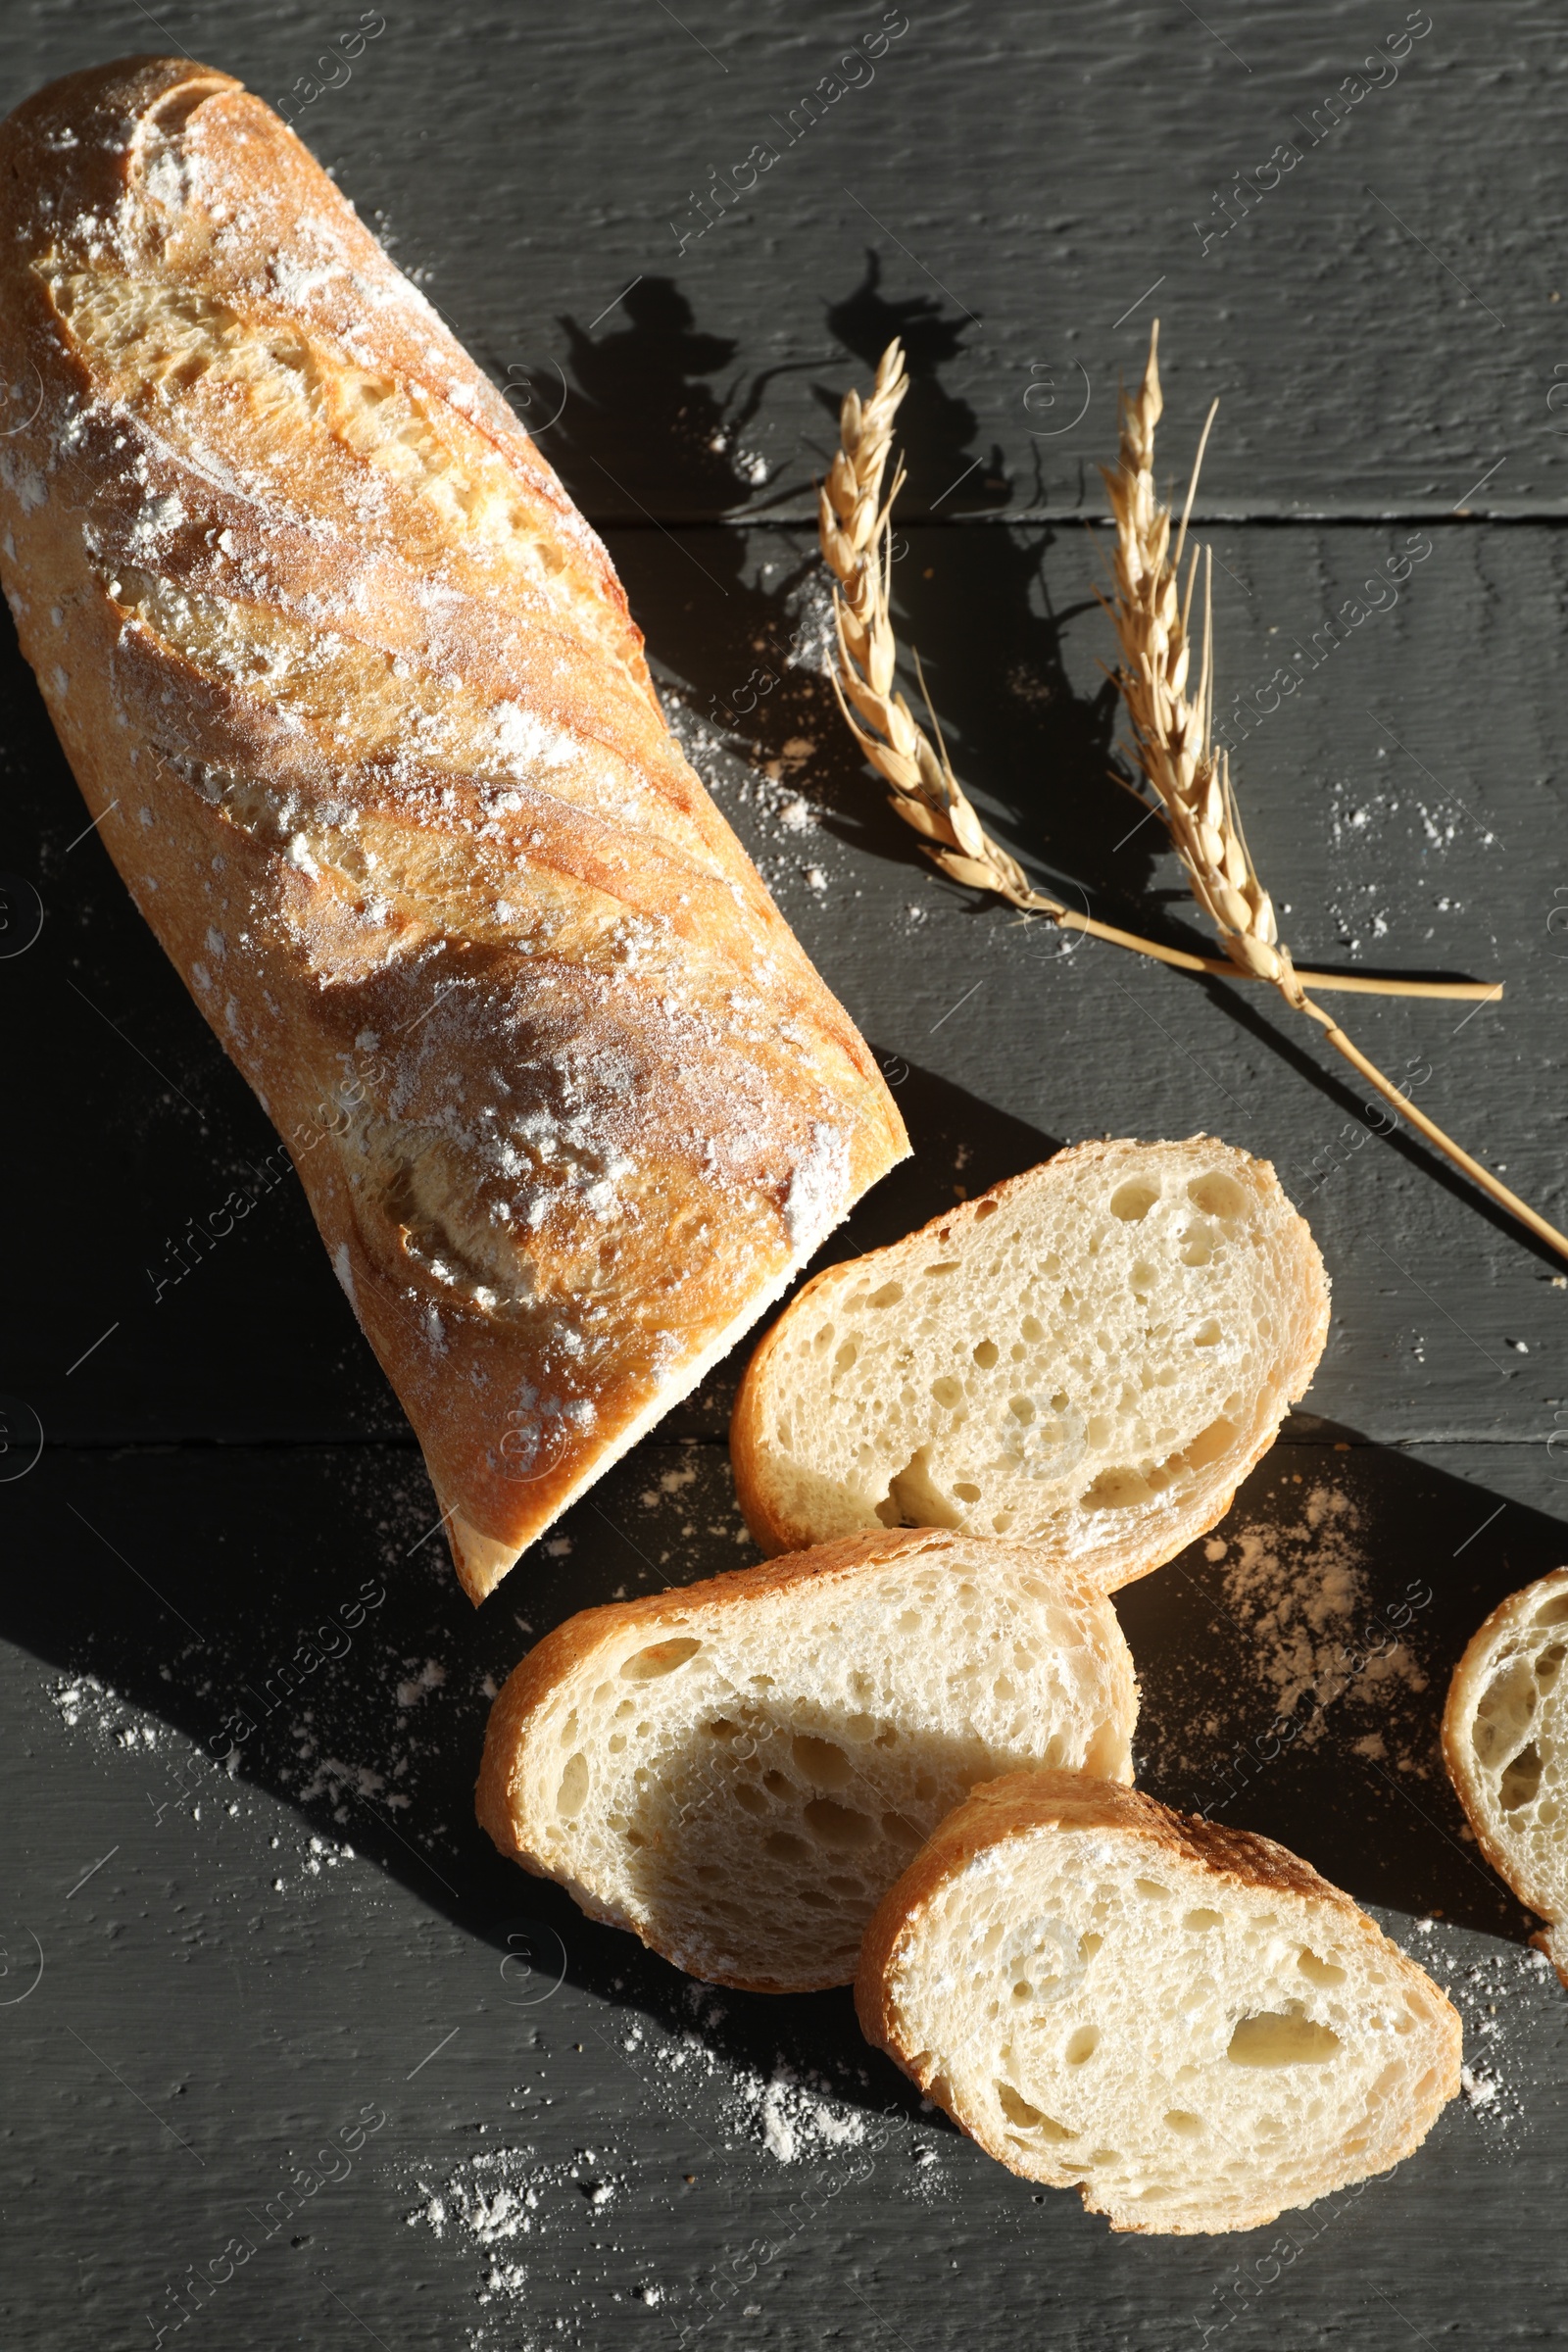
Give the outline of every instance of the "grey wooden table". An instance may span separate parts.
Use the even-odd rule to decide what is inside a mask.
[[[681,734],[824,972],[886,1058],[918,1149],[830,1247],[860,1249],[1084,1135],[1210,1132],[1274,1158],[1332,1267],[1336,1322],[1318,1383],[1218,1538],[1119,1597],[1145,1687],[1140,1771],[1156,1793],[1298,1845],[1448,1984],[1467,2018],[1468,2092],[1396,2175],[1239,2239],[1128,2241],[983,2159],[858,2040],[847,1995],[766,2002],[697,1987],[498,1860],[470,1819],[487,1696],[530,1641],[576,1606],[748,1560],[723,1446],[728,1365],[474,1614],[440,1557],[418,1454],[338,1295],[292,1178],[209,1251],[190,1237],[272,1139],[108,868],[11,642],[0,866],[38,894],[39,936],[0,961],[9,1109],[3,1389],[15,1438],[1,1488],[3,2330],[6,2346],[649,2345],[1093,2348],[1526,2345],[1562,2338],[1568,1999],[1527,1950],[1528,1920],[1478,1859],[1435,1759],[1434,1727],[1457,1650],[1497,1596],[1568,1556],[1568,1297],[1555,1264],[1410,1139],[1374,1137],[1347,1074],[1272,1003],[1028,925],[935,875],[848,749],[814,660],[824,624],[808,516],[840,395],[898,331],[911,356],[897,609],[984,813],[1034,872],[1110,919],[1200,946],[1178,875],[1109,782],[1108,632],[1093,602],[1115,393],[1162,318],[1172,472],[1222,396],[1200,512],[1215,553],[1222,685],[1254,849],[1300,960],[1508,981],[1500,1007],[1355,1004],[1352,1033],[1436,1114],[1561,1224],[1568,935],[1559,648],[1568,599],[1561,11],[1522,0],[1187,6],[1180,0],[785,8],[717,0],[349,8],[42,0],[0,23],[0,107],[72,67],[149,46],[185,48],[278,101],[515,404],[612,548]],[[1398,594],[1264,714],[1274,672],[1412,535],[1429,547]]]

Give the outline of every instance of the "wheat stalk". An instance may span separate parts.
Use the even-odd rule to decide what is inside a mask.
[[[1101,923],[1033,889],[1018,863],[986,833],[954,771],[932,710],[936,750],[894,686],[898,645],[890,622],[891,509],[905,475],[900,467],[884,500],[882,487],[897,411],[908,386],[899,342],[885,350],[869,400],[850,390],[841,411],[841,446],[818,499],[822,554],[832,573],[839,660],[833,681],[846,721],[865,756],[893,788],[892,806],[922,837],[936,863],[955,880],[991,891],[1021,909],[1177,966],[1274,986],[1293,1009],[1321,1025],[1327,1040],[1392,1107],[1502,1207],[1568,1259],[1568,1239],[1502,1184],[1401,1094],[1307,993],[1308,989],[1497,1001],[1502,986],[1340,978],[1296,968],[1247,846],[1224,755],[1214,756],[1211,563],[1205,554],[1201,656],[1191,697],[1191,611],[1200,565],[1195,549],[1182,597],[1180,570],[1198,476],[1215,407],[1206,418],[1173,549],[1170,511],[1157,497],[1153,476],[1154,430],[1161,413],[1155,321],[1143,384],[1120,402],[1119,465],[1104,471],[1117,530],[1114,601],[1106,600],[1123,657],[1116,677],[1132,729],[1134,757],[1199,903],[1216,926],[1224,957],[1198,957]]]
[[[1231,785],[1228,753],[1216,759],[1212,745],[1213,676],[1210,559],[1204,554],[1201,654],[1196,687],[1188,694],[1193,647],[1189,625],[1200,560],[1194,549],[1183,594],[1179,578],[1198,474],[1217,402],[1206,417],[1173,548],[1171,511],[1157,497],[1153,476],[1154,430],[1161,413],[1155,321],[1142,385],[1119,402],[1120,444],[1117,467],[1103,469],[1117,530],[1114,600],[1107,602],[1123,657],[1116,677],[1133,733],[1133,753],[1198,900],[1216,927],[1222,947],[1237,970],[1274,985],[1290,1007],[1320,1024],[1329,1043],[1398,1112],[1488,1195],[1567,1258],[1568,1239],[1464,1151],[1400,1093],[1305,991],[1317,978],[1296,970],[1247,845]]]
[[[892,787],[891,806],[921,837],[940,869],[960,883],[992,892],[1020,909],[1188,971],[1272,981],[1274,973],[1247,960],[1246,949],[1220,957],[1196,956],[1093,919],[1033,887],[1015,859],[987,834],[954,771],[933,713],[936,748],[894,686],[898,648],[891,620],[892,506],[905,477],[900,466],[884,498],[883,485],[897,413],[908,386],[899,341],[884,351],[869,399],[851,389],[841,408],[841,446],[818,496],[821,552],[834,577],[838,661],[832,679],[846,721],[865,757]],[[1295,975],[1305,986],[1348,993],[1403,994],[1470,1001],[1496,1001],[1501,985],[1391,981],[1308,972]],[[1152,416],[1147,427],[1152,455]]]

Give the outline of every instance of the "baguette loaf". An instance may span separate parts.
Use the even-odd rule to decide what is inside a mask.
[[[1328,1333],[1328,1284],[1314,1242],[1266,1162],[1200,1136],[1184,1143],[1108,1142],[1078,1147],[947,1213],[900,1243],[823,1271],[806,1286],[758,1346],[735,1402],[731,1444],[740,1501],[756,1540],[770,1553],[878,1525],[936,1524],[1046,1545],[1109,1591],[1158,1566],[1217,1522],[1309,1383]]]
[[[1508,1597],[1491,1614],[1470,1642],[1454,1674],[1445,1711],[1443,1737],[1447,1770],[1484,1853],[1521,1900],[1549,1924],[1533,1938],[1568,1986],[1568,1678],[1562,1670],[1568,1651],[1568,1568],[1564,1566]]]
[[[1461,2022],[1439,1988],[1344,1894],[1272,1840],[1175,1814],[1146,1795],[1067,1771],[1016,1773],[976,1790],[941,1827],[878,1909],[863,1942],[856,2000],[864,2032],[995,2158],[1028,2179],[1080,2189],[1087,2209],[1108,2215],[1113,2230],[1181,2234],[1245,2230],[1387,2168],[1416,2148],[1459,2084]]]
[[[0,571],[23,643],[103,842],[201,1009],[288,1142],[338,1278],[419,1436],[464,1587],[479,1599],[533,1538],[724,1353],[907,1142],[870,1054],[813,971],[668,731],[610,560],[501,398],[282,122],[232,78],[183,59],[140,58],[68,76],[0,125],[0,368],[11,398],[0,457]]]
[[[758,1991],[803,1991],[852,1981],[865,1922],[919,1843],[975,1781],[1023,1762],[1078,1763],[1109,1779],[1128,1779],[1137,1691],[1131,1660],[1111,1604],[1015,1545],[976,1543],[937,1531],[864,1537],[569,1620],[538,1645],[509,1679],[491,1713],[477,1796],[478,1817],[503,1852],[565,1886],[590,1916],[629,1929],[678,1966],[709,1980]]]

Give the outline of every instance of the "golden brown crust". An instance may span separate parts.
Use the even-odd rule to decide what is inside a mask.
[[[1555,1913],[1539,1899],[1540,1889],[1533,1890],[1518,1867],[1518,1857],[1498,1838],[1479,1792],[1472,1765],[1470,1730],[1497,1645],[1518,1622],[1530,1616],[1549,1593],[1568,1592],[1568,1567],[1562,1567],[1508,1595],[1494,1608],[1467,1644],[1451,1680],[1442,1722],[1442,1741],[1446,1768],[1480,1847],[1489,1863],[1523,1904],[1547,1921],[1548,1929],[1555,1924]],[[1559,1958],[1547,1934],[1538,1934],[1531,1939],[1555,1965],[1564,1984],[1568,1986],[1568,1961]]]
[[[738,1391],[729,1428],[731,1455],[740,1506],[756,1543],[771,1554],[809,1544],[814,1531],[791,1519],[783,1498],[769,1491],[764,1424],[772,1363],[800,1314],[848,1278],[862,1279],[873,1264],[892,1269],[904,1253],[931,1242],[946,1246],[1015,1196],[1036,1186],[1047,1171],[1056,1176],[1096,1163],[1127,1149],[1125,1141],[1107,1140],[1066,1148],[1036,1168],[1001,1182],[890,1246],[825,1268],[802,1288],[758,1341]],[[1246,1455],[1227,1468],[1227,1485],[1211,1489],[1200,1509],[1189,1511],[1167,1540],[1136,1536],[1120,1546],[1106,1545],[1094,1575],[1101,1590],[1109,1592],[1153,1571],[1224,1518],[1241,1484],[1276,1443],[1277,1425],[1261,1430]],[[1280,1366],[1279,1394],[1294,1403],[1308,1388],[1328,1336],[1330,1307],[1327,1280],[1314,1245],[1303,1277],[1301,1302],[1310,1309],[1295,1358]],[[1271,1162],[1255,1161],[1260,1182],[1278,1187]]]
[[[1044,1828],[1105,1832],[1148,1840],[1157,1851],[1199,1866],[1219,1881],[1331,1905],[1344,1926],[1385,1958],[1391,1956],[1433,1993],[1445,2014],[1447,2064],[1441,2101],[1458,2095],[1462,2023],[1444,1995],[1353,1901],[1294,1853],[1265,1838],[1178,1813],[1140,1791],[1070,1771],[1023,1771],[981,1786],[946,1819],[882,1901],[863,1937],[854,1998],[862,2030],[966,2134],[1022,2178],[1042,2179],[1005,2140],[989,2134],[961,2111],[932,2052],[914,2049],[902,2031],[894,1986],[900,1952],[916,1934],[936,1897],[976,1856],[1011,1839],[1029,1838]],[[1114,2218],[1116,2230],[1178,2234],[1242,2230],[1267,2223],[1282,2209],[1265,2191],[1255,2206],[1196,2232],[1165,2223],[1151,2226]],[[1380,2161],[1396,2163],[1420,2145],[1431,2126],[1429,2118],[1412,2120],[1402,2139]],[[1293,2201],[1305,2202],[1343,2183],[1343,2176],[1325,2170],[1320,2184]],[[1075,2182],[1087,2205],[1092,2191],[1087,2182]]]
[[[21,637],[104,844],[204,1013],[286,1138],[338,1275],[420,1439],[466,1590],[481,1598],[522,1547],[728,1347],[907,1141],[866,1047],[813,971],[666,727],[610,560],[508,408],[291,132],[233,78],[183,60],[138,58],[66,77],[0,125],[0,374],[38,391],[36,412],[0,443],[0,565]]]

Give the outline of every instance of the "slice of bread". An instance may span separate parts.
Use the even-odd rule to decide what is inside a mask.
[[[1182,1143],[1110,1142],[1078,1147],[944,1215],[902,1242],[820,1273],[801,1293],[757,1348],[736,1401],[730,1443],[742,1507],[759,1544],[773,1553],[880,1525],[939,1525],[1046,1545],[1109,1591],[1161,1564],[1218,1521],[1311,1379],[1328,1332],[1328,1282],[1314,1242],[1266,1162],[1200,1136]]]
[[[863,1930],[879,1900],[940,1820],[975,1783],[1023,1763],[1080,1764],[1112,1780],[1128,1780],[1137,1696],[1132,1661],[1110,1603],[1023,1548],[932,1531],[866,1537],[572,1618],[538,1644],[509,1679],[491,1713],[477,1793],[478,1818],[502,1851],[566,1886],[589,1916],[628,1929],[684,1971],[747,1990],[800,1992],[853,1981]]]
[[[1174,1813],[1144,1794],[1067,1771],[1015,1773],[974,1792],[941,1827],[878,1909],[863,1943],[856,1999],[863,2030],[988,2152],[1023,2177],[1081,2190],[1087,2209],[1108,2215],[1113,2230],[1181,2234],[1244,2230],[1389,2167],[1416,2147],[1459,2085],[1460,2021],[1443,1994],[1348,1897],[1275,1842]]]
[[[1521,1900],[1549,1924],[1534,1939],[1568,1986],[1568,1676],[1562,1672],[1568,1652],[1568,1568],[1564,1566],[1508,1597],[1492,1613],[1470,1642],[1453,1676],[1443,1722],[1444,1750],[1450,1777],[1484,1853]]]

